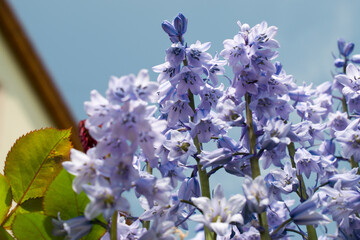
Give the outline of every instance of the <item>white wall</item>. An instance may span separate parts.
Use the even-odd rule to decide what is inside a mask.
[[[29,84],[6,43],[0,32],[0,171],[2,174],[7,153],[16,140],[21,136],[33,130],[55,125],[51,121],[45,110],[41,105],[37,97]]]

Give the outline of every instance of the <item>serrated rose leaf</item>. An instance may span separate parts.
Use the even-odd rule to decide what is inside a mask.
[[[3,240],[12,240],[14,239],[4,228],[0,226],[0,239]]]
[[[72,182],[74,177],[68,173],[64,168],[54,180],[49,187],[45,195],[43,204],[43,208],[46,215],[50,216],[57,217],[59,211],[60,213],[61,219],[66,220],[76,217],[83,214],[86,205],[89,201],[84,191],[79,194],[73,191],[72,186]]]
[[[35,212],[40,213],[42,214],[43,212],[42,204],[43,200],[43,198],[34,198],[36,199],[31,199],[24,201],[21,205],[17,205],[11,212],[11,215],[8,215],[8,216],[2,224],[2,226],[6,229],[11,229],[11,227],[15,217],[20,214],[33,213]]]
[[[12,202],[12,196],[10,186],[5,176],[4,176],[0,174],[0,223],[2,223],[6,216],[11,206]]]
[[[34,239],[41,240],[62,239],[62,237],[56,237],[52,235],[53,223],[52,225],[51,217],[46,216],[39,213],[30,213],[24,214],[17,215],[13,223],[12,231],[17,240],[23,240]]]
[[[8,179],[11,186],[14,201],[20,204],[30,198],[43,197],[46,190],[52,181],[60,171],[62,168],[61,163],[64,161],[69,159],[70,150],[72,145],[69,139],[71,133],[70,129],[66,130],[59,130],[51,128],[47,128],[31,132],[18,139],[8,154],[5,165],[5,175]]]

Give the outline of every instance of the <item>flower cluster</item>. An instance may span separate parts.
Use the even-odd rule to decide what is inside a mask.
[[[111,77],[105,98],[94,90],[91,94],[91,101],[85,103],[85,110],[88,115],[83,131],[88,139],[83,138],[86,153],[75,150],[71,151],[71,161],[62,164],[68,172],[74,175],[73,188],[77,193],[84,191],[90,200],[81,219],[82,232],[86,234],[94,219],[102,215],[112,228],[116,228],[117,235],[106,234],[102,239],[170,239],[183,238],[190,220],[202,224],[194,239],[289,239],[295,233],[307,239],[317,239],[317,234],[323,239],[360,239],[360,195],[358,165],[360,158],[360,71],[356,64],[360,63],[358,55],[350,56],[355,46],[340,39],[338,43],[340,54],[334,65],[343,71],[334,76],[334,81],[324,83],[317,87],[305,84],[298,86],[283,68],[281,63],[275,61],[279,44],[274,38],[278,29],[263,22],[252,27],[238,22],[239,31],[232,39],[224,40],[224,50],[213,56],[208,52],[211,42],[187,44],[184,37],[189,22],[181,13],[171,22],[166,21],[161,25],[173,44],[166,50],[165,62],[152,68],[158,74],[157,83],[150,81],[147,70],[141,70],[137,76]],[[221,185],[215,186],[212,196],[208,179],[220,169],[237,177],[239,182],[239,193],[226,200]],[[134,192],[144,211],[139,217],[130,214],[130,204],[122,195],[130,190]],[[62,224],[60,220],[56,224],[63,226],[59,233],[66,232],[76,240],[84,234],[74,234],[70,221]],[[325,226],[332,220],[336,222],[339,231],[328,233]],[[227,80],[221,84],[220,79],[228,65],[233,77],[222,77]],[[214,142],[217,148],[205,149]],[[348,165],[347,170],[338,170],[343,165]],[[126,219],[134,222],[126,224]]]

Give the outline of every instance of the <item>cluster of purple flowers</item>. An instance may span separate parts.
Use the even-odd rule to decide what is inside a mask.
[[[232,39],[224,40],[224,50],[214,56],[208,53],[210,42],[187,44],[184,38],[188,21],[181,13],[172,22],[165,21],[162,26],[173,44],[166,50],[165,62],[152,68],[158,74],[157,83],[150,81],[147,70],[141,70],[137,76],[111,77],[105,98],[94,90],[91,94],[91,101],[85,103],[85,110],[88,115],[85,125],[95,142],[85,153],[75,150],[71,150],[71,161],[62,164],[68,172],[74,175],[73,189],[78,193],[84,191],[90,199],[84,214],[74,226],[84,225],[82,234],[77,233],[70,239],[78,239],[89,231],[89,226],[100,214],[110,223],[111,216],[122,215],[116,218],[117,239],[183,239],[190,220],[202,224],[193,240],[207,239],[289,239],[297,233],[306,239],[347,239],[360,239],[360,195],[358,167],[360,156],[360,71],[356,64],[360,63],[358,54],[350,57],[355,45],[340,39],[338,43],[340,55],[335,60],[335,66],[342,70],[334,78],[333,82],[326,82],[315,88],[305,83],[299,87],[276,60],[279,44],[274,38],[278,28],[263,22],[253,27],[238,22],[239,31]],[[220,185],[215,186],[211,199],[208,178],[222,168],[229,174],[237,176],[243,190],[227,200]],[[134,192],[144,210],[142,215],[134,216],[129,212],[130,204],[122,195],[130,190]],[[224,75],[227,64],[233,73],[230,85],[219,84],[219,76]],[[336,222],[337,231],[328,233],[326,225],[332,221]],[[204,150],[208,142],[216,142],[217,149],[208,151]],[[75,219],[70,222],[64,222],[69,235],[74,231],[71,227]],[[236,139],[229,136],[231,131],[238,133]],[[102,239],[111,239],[108,232]],[[133,224],[126,224],[126,219],[131,220]],[[300,119],[294,124],[293,119]]]

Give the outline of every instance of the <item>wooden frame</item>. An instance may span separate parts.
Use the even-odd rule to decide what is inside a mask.
[[[82,149],[81,143],[78,134],[78,128],[70,112],[53,83],[49,74],[45,68],[29,40],[28,39],[24,31],[10,7],[5,0],[0,0],[0,31],[3,35],[16,60],[20,66],[41,102],[46,110],[49,114],[51,119],[57,128],[61,129],[72,128],[72,135],[71,139],[75,148]]]

